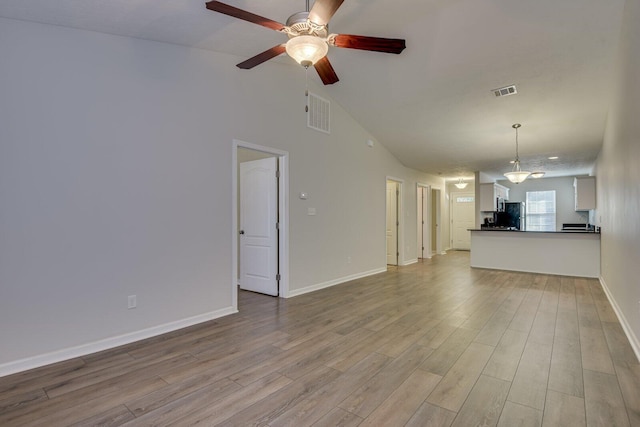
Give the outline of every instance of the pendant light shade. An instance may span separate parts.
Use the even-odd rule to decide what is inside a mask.
[[[520,166],[520,162],[516,161],[514,164],[514,169],[510,172],[503,174],[509,181],[513,183],[518,184],[526,180],[530,176],[530,172],[525,171],[521,171]]]
[[[453,184],[459,189],[463,189],[467,187],[468,183],[463,181],[463,180],[461,177],[458,182],[459,183]]]
[[[327,54],[328,50],[328,45],[326,41],[319,37],[310,35],[299,35],[288,40],[285,47],[287,54],[304,67],[308,67],[313,65]]]
[[[527,171],[522,171],[521,169],[518,152],[518,130],[521,126],[521,124],[513,124],[512,126],[516,132],[516,155],[512,171],[504,174],[505,177],[511,182],[517,184],[521,183],[527,179],[531,173]]]

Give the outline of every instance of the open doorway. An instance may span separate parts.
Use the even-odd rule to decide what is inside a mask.
[[[387,178],[386,183],[386,261],[387,265],[392,265],[397,266],[400,264],[402,244],[401,222],[402,216],[402,181],[391,178]]]
[[[430,211],[430,195],[431,191],[429,185],[418,183],[417,186],[417,250],[419,259],[431,258],[432,254],[431,247],[431,234],[430,227],[431,221],[429,217]]]
[[[417,238],[418,258],[427,259],[436,254],[442,254],[441,231],[441,190],[422,183],[417,183],[417,190],[416,194],[417,206]]]
[[[238,310],[238,286],[244,289],[281,297],[287,297],[289,292],[288,281],[288,152],[235,140],[233,143],[232,162],[233,184],[232,189],[232,274],[232,303],[234,308]]]
[[[430,207],[430,218],[431,222],[430,225],[431,235],[430,233],[431,241],[431,254],[443,254],[442,248],[441,229],[441,190],[436,188],[431,188]]]

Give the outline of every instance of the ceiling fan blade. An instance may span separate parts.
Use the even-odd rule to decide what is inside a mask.
[[[315,1],[308,15],[308,19],[316,24],[321,25],[327,25],[329,21],[343,2],[345,0],[315,0]]]
[[[322,81],[325,85],[333,84],[339,81],[339,79],[327,57],[326,56],[315,62],[314,66],[320,77]]]
[[[285,45],[281,44],[273,47],[263,52],[236,65],[238,68],[245,69],[250,69],[267,61],[285,52]]]
[[[280,32],[285,26],[285,25],[269,19],[243,10],[218,1],[213,0],[206,3],[206,8],[210,10],[260,25]]]
[[[394,39],[343,34],[338,34],[330,38],[330,43],[337,47],[381,52],[399,54],[405,49],[406,44],[404,39]]]

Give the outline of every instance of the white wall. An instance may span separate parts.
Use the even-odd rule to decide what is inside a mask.
[[[444,189],[444,180],[404,168],[379,142],[371,149],[364,142],[373,138],[334,102],[332,106],[331,136],[307,129],[304,110],[304,70],[272,61],[248,72],[234,67],[240,58],[172,45],[0,18],[0,118],[0,326],[0,375],[111,346],[232,312],[231,285],[232,199],[232,139],[236,139],[290,152],[290,289],[300,291],[385,267],[385,177],[394,176],[404,180],[404,261],[417,258],[415,186],[420,181]],[[313,77],[311,90],[330,98],[332,88],[318,87]],[[138,308],[127,311],[127,295],[137,294]],[[316,207],[317,216],[306,216],[307,207]],[[303,190],[309,194],[307,201],[294,197]]]
[[[498,181],[498,183],[509,188],[509,201],[516,201],[526,202],[526,192],[531,191],[556,191],[556,230],[561,230],[563,223],[589,223],[589,216],[588,212],[575,212],[575,194],[573,185],[574,177],[554,177],[552,178],[526,179],[522,184],[514,184],[507,180]]]
[[[597,180],[597,209],[594,216],[596,223],[602,227],[601,244],[601,262],[602,280],[612,299],[628,335],[635,347],[636,355],[640,357],[640,245],[640,154],[640,122],[637,115],[640,110],[640,86],[638,79],[640,70],[640,0],[628,0],[625,7],[617,66],[616,88],[608,117],[603,147],[595,169]]]

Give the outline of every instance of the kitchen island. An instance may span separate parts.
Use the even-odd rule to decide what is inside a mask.
[[[600,277],[600,233],[584,231],[569,231],[547,232],[524,231],[488,228],[490,229],[471,229],[471,267],[551,274],[595,278]]]

